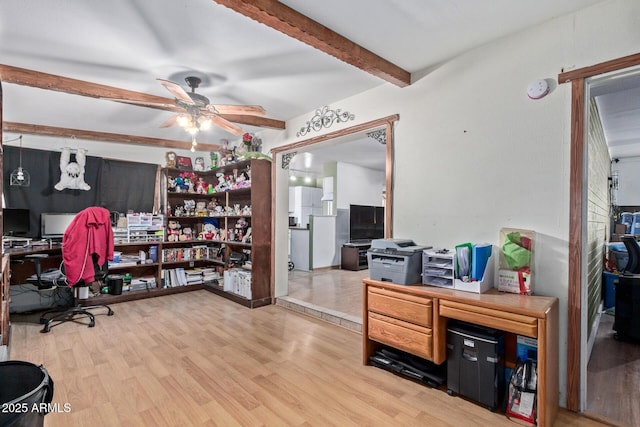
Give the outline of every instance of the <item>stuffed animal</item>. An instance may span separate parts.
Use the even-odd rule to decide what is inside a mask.
[[[228,191],[229,189],[228,183],[223,173],[220,172],[216,174],[218,180],[218,184],[215,187],[216,192],[221,192]]]
[[[243,237],[242,238],[242,243],[251,243],[252,239],[251,232],[251,227],[248,227]]]
[[[88,191],[92,188],[84,181],[86,158],[87,149],[79,149],[77,150],[75,162],[70,162],[71,154],[71,148],[65,147],[62,151],[60,159],[60,167],[61,175],[60,180],[54,187],[56,190],[61,191],[65,189],[76,189]]]
[[[196,157],[195,159],[195,163],[193,169],[195,171],[204,171],[205,169],[204,157]]]
[[[180,224],[177,221],[173,220],[169,220],[167,226],[167,241],[173,242],[181,240],[180,239],[181,232],[180,228]]]
[[[215,235],[216,235],[216,227],[211,223],[205,223],[203,229],[203,231],[198,236],[202,239],[209,240],[213,240]]]
[[[166,167],[169,168],[177,168],[176,157],[177,156],[175,152],[167,152],[165,156],[166,162]]]
[[[186,227],[182,229],[182,233],[179,237],[180,242],[181,241],[192,240],[193,238],[193,232],[191,228],[190,227]]]

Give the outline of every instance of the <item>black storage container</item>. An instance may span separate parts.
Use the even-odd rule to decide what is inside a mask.
[[[47,412],[47,405],[41,405],[51,403],[53,396],[53,382],[44,367],[21,361],[6,361],[0,363],[0,404],[3,409],[0,413],[0,426],[7,427],[41,427],[44,423],[44,417]]]
[[[504,373],[503,360],[504,354],[503,335],[501,331],[461,322],[450,323],[447,332],[447,385],[449,394],[455,393],[478,402],[492,410],[497,408],[501,400],[504,387]]]
[[[121,295],[122,293],[124,278],[122,275],[108,275],[107,278],[107,284],[109,288],[109,294],[114,295]]]
[[[616,331],[615,338],[621,340],[637,341],[640,340],[640,275],[633,275],[623,274],[618,277],[618,282],[615,286],[615,317],[613,329]]]

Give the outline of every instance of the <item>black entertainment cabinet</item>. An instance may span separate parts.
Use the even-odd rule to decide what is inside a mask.
[[[368,243],[347,243],[342,246],[341,255],[341,269],[356,271],[368,268],[367,252],[371,245],[369,241]]]

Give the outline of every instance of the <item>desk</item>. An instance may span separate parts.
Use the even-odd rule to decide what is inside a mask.
[[[538,426],[552,426],[558,412],[558,299],[553,297],[529,296],[501,293],[494,289],[482,294],[478,294],[450,289],[418,285],[405,286],[368,279],[363,279],[363,364],[369,364],[369,358],[382,343],[400,349],[440,364],[446,361],[446,335],[448,319],[455,319],[538,339]]]

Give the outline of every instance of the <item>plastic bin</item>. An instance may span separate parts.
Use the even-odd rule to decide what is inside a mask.
[[[0,405],[3,409],[0,413],[0,425],[14,427],[34,427],[43,426],[48,404],[53,400],[53,381],[43,366],[38,366],[28,362],[17,361],[0,362]]]
[[[627,234],[631,233],[631,230],[633,222],[633,214],[630,212],[623,212],[620,217],[620,223],[625,225],[626,229],[625,234]]]
[[[603,272],[603,280],[602,284],[603,296],[604,303],[602,308],[607,309],[615,306],[615,282],[618,280],[619,274],[608,272]]]

